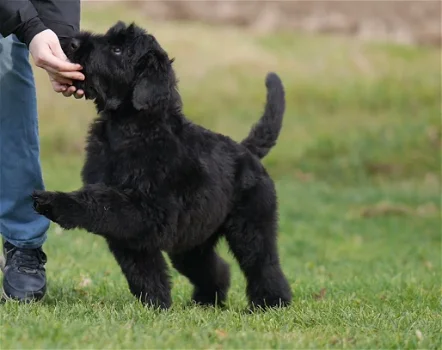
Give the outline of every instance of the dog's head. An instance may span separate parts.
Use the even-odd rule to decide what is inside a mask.
[[[118,22],[103,35],[86,32],[81,32],[63,44],[63,49],[71,62],[82,64],[85,81],[75,81],[74,85],[78,89],[84,89],[86,99],[93,99],[100,110],[116,110],[122,105],[131,104],[138,111],[146,111],[150,113],[158,113],[167,109],[174,98],[177,98],[175,73],[172,68],[172,61],[154,37],[141,28],[133,24],[127,26],[122,22]]]

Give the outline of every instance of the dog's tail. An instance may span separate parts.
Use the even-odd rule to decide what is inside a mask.
[[[275,144],[280,133],[282,125],[282,121],[285,110],[285,91],[281,80],[276,73],[268,73],[266,79],[267,95],[267,99],[263,115],[259,121],[254,125],[249,134],[241,143],[244,146],[260,158],[264,158]]]

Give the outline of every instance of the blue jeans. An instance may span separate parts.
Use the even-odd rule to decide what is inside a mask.
[[[0,232],[3,237],[12,244],[21,248],[35,248],[41,246],[46,239],[46,234],[50,221],[34,212],[30,195],[34,189],[44,189],[39,156],[39,146],[36,91],[32,68],[29,62],[29,52],[26,46],[17,40],[15,36],[11,35],[5,38],[0,35]]]

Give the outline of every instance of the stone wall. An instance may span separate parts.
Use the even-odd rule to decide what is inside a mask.
[[[275,1],[233,0],[154,0],[148,1],[131,2],[132,5],[145,8],[146,15],[156,19],[195,20],[215,24],[228,24],[242,26],[246,26],[258,31],[295,30],[309,32],[319,32],[336,33],[355,36],[365,39],[391,41],[399,43],[437,46],[441,46],[441,3],[437,1],[415,0],[405,1],[401,0],[391,1],[368,0],[339,1],[329,0],[313,1],[309,0]]]

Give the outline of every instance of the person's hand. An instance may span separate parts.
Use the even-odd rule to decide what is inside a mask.
[[[84,93],[81,89],[77,91],[73,84],[72,80],[84,80],[84,75],[79,71],[83,68],[78,64],[69,62],[61,47],[58,37],[52,30],[48,29],[37,34],[30,43],[29,49],[34,61],[35,65],[47,71],[54,91],[58,92],[62,92],[64,96],[68,97],[73,95],[77,98],[83,97]]]

